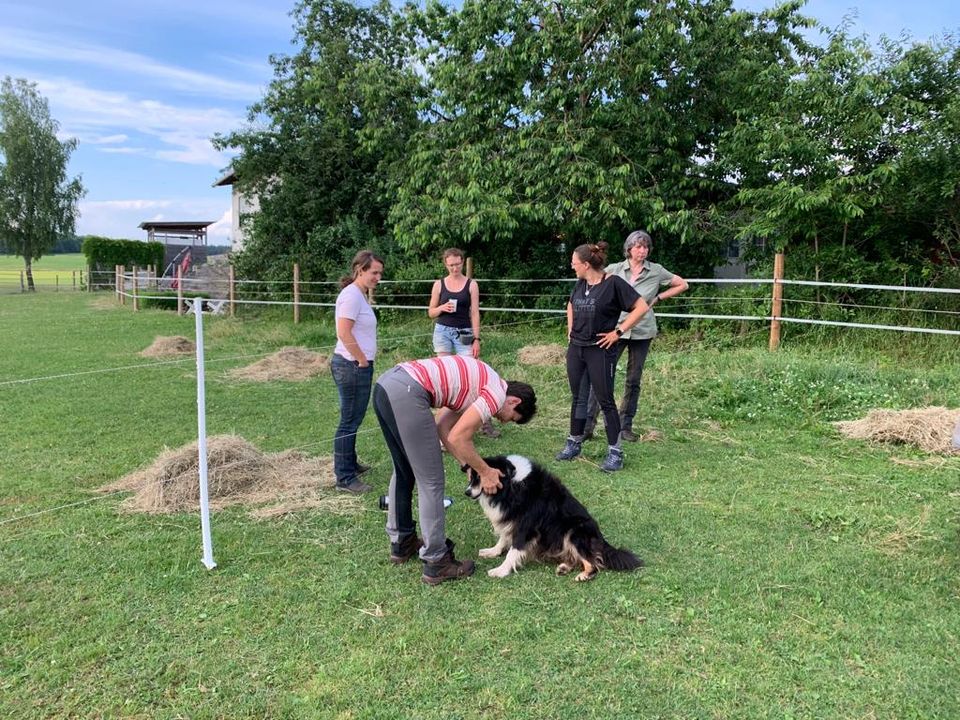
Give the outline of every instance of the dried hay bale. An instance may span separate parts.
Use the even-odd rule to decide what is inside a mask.
[[[948,454],[958,452],[952,446],[952,435],[955,427],[960,418],[960,410],[952,410],[942,407],[930,407],[898,411],[881,409],[871,410],[866,417],[858,420],[833,423],[845,437],[880,443],[906,444],[918,447],[926,452]]]
[[[142,357],[165,357],[189,354],[194,354],[196,350],[195,343],[187,338],[180,336],[166,337],[158,335],[150,346],[139,353]]]
[[[302,347],[295,347],[287,346],[273,354],[262,359],[248,366],[231,370],[228,374],[234,379],[258,382],[265,382],[275,380],[302,381],[306,380],[328,370],[330,361],[328,356],[316,353]]]
[[[358,512],[362,507],[359,498],[332,491],[335,480],[332,467],[332,460],[328,458],[310,458],[297,451],[290,450],[278,453],[263,453],[243,438],[227,435],[208,437],[207,444],[208,487],[211,509],[216,510],[232,505],[241,504],[258,506],[249,515],[259,518],[274,517],[310,507],[343,514]],[[121,503],[121,510],[154,514],[197,511],[199,504],[199,473],[198,444],[194,442],[176,449],[165,450],[148,467],[140,469],[98,489],[102,493],[130,490],[136,493]]]
[[[557,344],[550,344],[546,345],[534,345],[521,348],[518,352],[518,359],[522,364],[529,365],[555,365],[564,364],[566,360],[567,347]]]

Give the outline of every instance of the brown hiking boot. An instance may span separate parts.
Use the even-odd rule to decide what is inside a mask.
[[[447,552],[441,560],[434,562],[424,562],[424,569],[421,579],[424,583],[434,586],[446,581],[458,579],[471,576],[475,570],[475,563],[469,560],[463,561],[457,561],[454,556],[454,543],[447,538]]]
[[[423,546],[423,541],[414,533],[403,538],[399,543],[391,543],[391,548],[390,561],[395,564],[403,564],[418,554],[419,549]]]

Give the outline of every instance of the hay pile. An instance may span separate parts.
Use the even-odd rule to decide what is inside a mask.
[[[196,350],[195,343],[187,338],[180,336],[166,337],[162,336],[158,336],[150,346],[139,353],[142,357],[166,357],[190,354],[194,354]]]
[[[329,368],[330,361],[327,355],[315,353],[301,347],[283,347],[279,351],[248,366],[231,370],[228,374],[235,379],[248,381],[261,382],[276,380],[303,381],[324,372]]]
[[[308,508],[319,508],[336,513],[347,514],[359,511],[362,507],[359,498],[333,491],[334,479],[331,458],[309,458],[298,452],[263,453],[241,437],[226,435],[209,437],[207,441],[208,488],[211,509],[215,510],[238,504],[257,506],[249,514],[256,518],[275,517]],[[120,508],[125,511],[157,514],[196,511],[199,507],[199,474],[198,445],[194,443],[162,452],[153,463],[114,482],[98,488],[98,492],[105,493],[128,490],[136,493],[122,502]]]
[[[549,345],[534,345],[521,348],[518,352],[518,359],[522,364],[529,365],[539,365],[539,366],[564,364],[566,360],[567,347],[556,344]]]
[[[866,417],[858,420],[834,423],[842,434],[847,437],[881,443],[909,444],[931,453],[949,454],[958,452],[952,446],[952,437],[954,429],[960,419],[960,410],[951,410],[941,406],[899,411],[878,409],[870,411]]]

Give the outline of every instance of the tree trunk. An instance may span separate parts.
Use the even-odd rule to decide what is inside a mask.
[[[31,292],[35,291],[35,287],[34,280],[32,274],[32,263],[29,258],[25,258],[25,270],[27,281],[27,290]]]

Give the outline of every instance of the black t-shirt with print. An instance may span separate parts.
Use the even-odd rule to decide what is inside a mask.
[[[578,280],[570,296],[573,312],[571,344],[579,346],[596,345],[599,333],[609,332],[615,328],[622,312],[626,312],[633,308],[640,296],[624,279],[607,274],[602,281],[590,287],[585,280]]]

